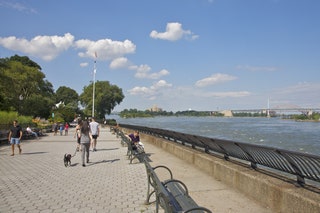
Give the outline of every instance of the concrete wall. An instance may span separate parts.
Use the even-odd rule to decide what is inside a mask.
[[[256,171],[248,167],[239,165],[225,160],[193,149],[167,140],[140,133],[140,136],[145,144],[151,143],[169,152],[204,171],[212,176],[216,179],[240,191],[249,197],[256,200],[262,204],[270,207],[275,212],[301,212],[305,213],[309,212],[316,213],[320,212],[320,193],[313,192],[302,187],[298,187],[291,183]]]

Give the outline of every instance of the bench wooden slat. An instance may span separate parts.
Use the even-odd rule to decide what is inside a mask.
[[[198,206],[197,204],[189,195],[187,187],[183,182],[179,180],[173,179],[171,170],[165,166],[161,166],[153,167],[148,163],[146,159],[143,160],[145,165],[148,178],[148,187],[146,204],[151,204],[150,199],[153,194],[157,195],[156,196],[156,200],[152,202],[156,202],[156,212],[158,212],[160,205],[166,213],[181,212],[203,212],[212,213],[209,209],[202,207]],[[160,181],[155,171],[158,168],[165,168],[170,174],[170,179],[164,181]],[[151,192],[151,187],[153,188]]]

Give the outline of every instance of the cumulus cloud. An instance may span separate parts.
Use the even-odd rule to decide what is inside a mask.
[[[158,32],[155,30],[154,30],[150,33],[150,37],[156,39],[161,39],[165,40],[174,41],[178,40],[184,37],[188,39],[189,39],[193,40],[198,38],[199,37],[189,30],[185,30],[182,28],[182,24],[175,22],[171,23],[167,23],[166,30],[165,32]]]
[[[14,36],[6,37],[0,37],[0,45],[8,49],[21,52],[33,56],[38,57],[44,60],[48,61],[52,60],[58,56],[62,52],[67,50],[72,47],[78,49],[84,49],[84,51],[77,54],[81,57],[91,58],[101,60],[114,60],[112,66],[113,67],[118,67],[126,59],[122,57],[125,55],[134,53],[136,48],[135,44],[128,40],[120,41],[114,41],[110,39],[103,39],[96,41],[92,41],[87,39],[83,39],[74,41],[74,37],[71,33],[67,33],[62,36],[55,35],[51,36],[42,36],[40,35],[35,37],[30,40],[23,38],[18,38]]]
[[[275,67],[261,66],[256,66],[242,65],[238,65],[236,68],[240,70],[244,70],[254,72],[260,72],[262,71],[267,72],[271,72],[276,71],[280,68]]]
[[[75,43],[75,47],[79,49],[84,49],[85,51],[78,54],[81,57],[96,58],[96,53],[99,60],[112,60],[121,57],[125,56],[123,55],[134,53],[136,48],[136,45],[131,42],[130,40],[118,41],[114,41],[110,39],[102,39],[97,41],[93,41],[86,39],[80,39],[82,40],[77,40]]]
[[[138,86],[133,88],[129,90],[128,91],[130,95],[140,95],[147,98],[151,100],[155,100],[159,95],[161,95],[163,89],[170,88],[172,87],[172,84],[167,83],[165,80],[159,80],[159,81],[154,83],[153,85],[148,88],[149,87],[140,87]]]
[[[159,81],[153,84],[150,88],[154,90],[156,90],[162,88],[168,88],[172,87],[172,84],[167,83],[165,80],[159,80]]]
[[[118,58],[117,58],[113,60],[112,61],[109,66],[111,69],[115,69],[126,68],[129,66],[130,66],[131,63],[129,61],[126,57],[120,57]]]
[[[64,36],[37,36],[29,40],[22,38],[16,38],[15,36],[5,37],[0,37],[0,44],[6,48],[12,50],[17,51],[41,58],[44,60],[48,61],[52,60],[58,56],[61,52],[65,51],[72,46],[74,40],[74,36],[67,32]]]
[[[112,69],[114,69],[127,68],[127,69],[136,71],[135,76],[136,78],[143,79],[158,79],[162,77],[170,74],[168,70],[164,69],[158,72],[151,73],[151,68],[149,65],[145,64],[139,65],[135,65],[128,60],[128,59],[124,57],[120,57],[115,59],[110,63],[109,67]]]
[[[154,79],[158,79],[162,77],[162,76],[169,75],[169,71],[168,71],[165,69],[162,70],[156,73],[149,73],[149,70],[138,69],[135,75],[136,78],[140,78],[143,79],[141,78]]]
[[[236,78],[237,77],[225,74],[217,73],[218,74],[213,74],[212,76],[199,80],[195,83],[195,86],[200,87],[205,87],[211,85],[213,85],[229,81],[235,80]]]
[[[136,78],[145,79],[158,79],[162,77],[170,74],[170,72],[168,70],[164,69],[158,72],[150,73],[151,69],[152,68],[148,65],[144,64],[143,65],[137,66],[138,65],[133,65],[129,66],[130,71],[131,70],[135,70],[136,72],[135,76]]]

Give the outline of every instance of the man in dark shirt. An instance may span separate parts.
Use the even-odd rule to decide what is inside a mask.
[[[14,156],[14,154],[15,145],[16,143],[19,149],[19,153],[20,155],[22,150],[20,145],[22,134],[23,134],[22,129],[18,123],[18,121],[16,120],[13,121],[13,125],[10,129],[10,130],[9,134],[8,139],[11,145],[12,151],[11,157],[12,156]]]

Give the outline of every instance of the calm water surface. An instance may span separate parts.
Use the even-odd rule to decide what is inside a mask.
[[[196,135],[199,135],[207,137],[231,140],[239,142],[251,143],[260,145],[264,145],[289,150],[320,155],[320,122],[299,122],[277,118],[242,118],[234,117],[230,118],[220,117],[166,117],[144,118],[124,119],[116,117],[117,122],[120,123],[164,129]]]

